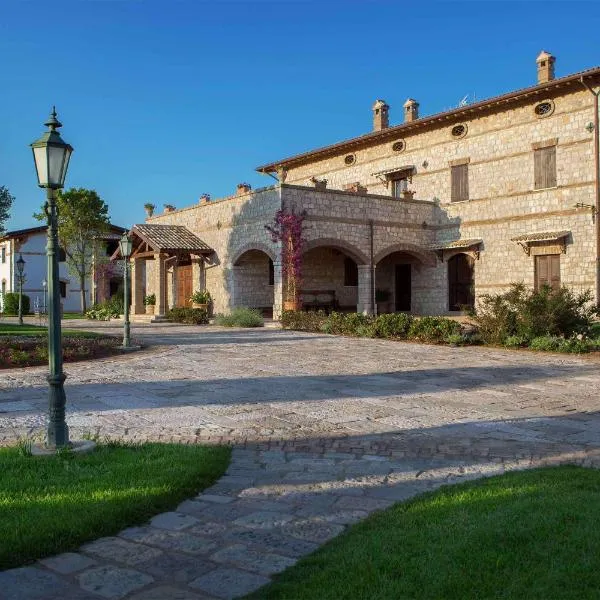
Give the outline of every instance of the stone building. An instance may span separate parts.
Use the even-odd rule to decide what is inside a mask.
[[[143,294],[156,292],[159,315],[171,306],[186,304],[193,289],[208,289],[213,295],[215,312],[226,312],[236,306],[272,308],[276,317],[282,309],[282,281],[280,249],[265,229],[279,209],[305,214],[302,294],[307,305],[330,305],[361,312],[408,311],[418,314],[453,314],[474,303],[480,294],[504,292],[513,281],[533,286],[565,284],[576,291],[592,289],[598,299],[598,131],[596,91],[600,91],[600,67],[559,78],[554,75],[555,57],[544,51],[537,58],[537,83],[530,87],[434,115],[420,116],[420,104],[410,97],[403,106],[403,124],[389,126],[390,107],[381,99],[373,105],[373,132],[258,167],[257,171],[274,177],[276,184],[256,191],[241,183],[233,196],[212,201],[204,196],[196,205],[176,210],[169,206],[165,213],[147,219],[145,224],[134,227],[134,312],[143,313]]]

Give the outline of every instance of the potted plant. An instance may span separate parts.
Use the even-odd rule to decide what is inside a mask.
[[[209,291],[205,290],[203,291],[196,291],[191,295],[190,300],[192,304],[192,308],[199,309],[203,309],[207,311],[212,299]]]
[[[154,204],[150,203],[147,203],[143,205],[147,215],[147,218],[151,218],[153,215],[155,208],[156,208]]]
[[[156,296],[153,292],[153,294],[146,295],[144,298],[144,302],[146,313],[146,314],[151,315],[155,314],[154,313],[156,301]]]
[[[391,292],[386,289],[376,289],[375,295],[375,299],[377,304],[377,313],[381,314],[389,312],[389,301],[391,297]]]

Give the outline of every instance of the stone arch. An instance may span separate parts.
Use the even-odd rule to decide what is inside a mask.
[[[270,247],[266,244],[259,242],[253,242],[255,243],[250,243],[243,246],[237,250],[231,263],[234,267],[239,261],[243,255],[250,251],[259,251],[264,253],[272,260],[270,261],[276,262],[277,256],[274,248]]]
[[[387,247],[383,250],[377,253],[374,257],[374,264],[376,265],[387,256],[396,252],[404,252],[412,255],[419,259],[421,263],[427,266],[436,266],[436,256],[434,252],[430,250],[413,244],[402,242]]]
[[[369,258],[360,250],[346,241],[334,238],[319,238],[305,242],[303,249],[303,254],[318,247],[331,247],[339,250],[350,257],[359,265],[369,265]]]

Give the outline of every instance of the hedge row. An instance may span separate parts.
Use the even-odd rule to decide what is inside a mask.
[[[426,317],[416,318],[404,313],[384,314],[377,317],[355,313],[339,313],[333,312],[328,315],[322,312],[284,311],[281,318],[281,325],[286,329],[375,338],[412,340],[433,343],[448,343],[455,344],[470,343],[474,341],[461,334],[461,325],[456,321],[442,317]]]

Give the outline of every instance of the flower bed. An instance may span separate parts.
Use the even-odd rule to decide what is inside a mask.
[[[24,367],[48,364],[48,346],[46,337],[38,336],[22,337],[14,336],[0,337],[0,368]],[[104,357],[118,354],[122,342],[119,338],[106,336],[90,338],[86,337],[63,337],[62,343],[63,347],[63,361],[70,362]]]

